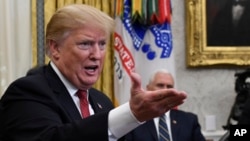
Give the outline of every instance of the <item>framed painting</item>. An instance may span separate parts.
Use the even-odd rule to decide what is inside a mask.
[[[246,67],[250,65],[250,0],[185,0],[186,10],[186,39],[187,51],[186,49],[187,57],[187,66],[190,67],[215,66],[244,66]]]

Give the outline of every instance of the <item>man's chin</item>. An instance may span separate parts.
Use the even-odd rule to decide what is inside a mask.
[[[93,77],[89,78],[86,82],[87,85],[92,86],[98,81],[98,78],[96,77]]]

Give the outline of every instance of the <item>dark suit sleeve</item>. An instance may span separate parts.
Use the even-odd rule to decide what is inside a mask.
[[[44,83],[39,83],[39,84],[34,81],[28,81],[27,79],[23,79],[15,82],[9,87],[4,95],[1,100],[1,103],[4,109],[1,114],[0,123],[0,133],[1,141],[69,141],[108,141],[108,110],[96,114],[85,119],[79,119],[77,120],[70,116],[69,112],[65,110],[59,102],[57,97],[52,95],[53,93],[48,86],[44,85]],[[35,81],[43,81],[42,78]]]

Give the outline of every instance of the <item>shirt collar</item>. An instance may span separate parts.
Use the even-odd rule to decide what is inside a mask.
[[[74,96],[78,90],[75,86],[71,85],[73,84],[69,82],[62,74],[53,62],[50,62],[50,64],[52,68],[56,73],[60,79],[63,83],[66,88],[71,96]]]

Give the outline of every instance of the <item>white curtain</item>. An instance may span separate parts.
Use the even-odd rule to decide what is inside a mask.
[[[24,75],[27,71],[32,65],[31,32],[31,0],[0,0],[0,98],[10,83],[16,79]]]

